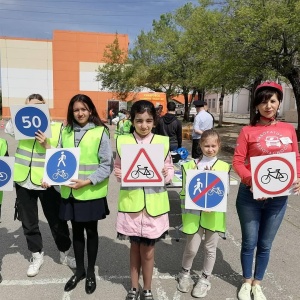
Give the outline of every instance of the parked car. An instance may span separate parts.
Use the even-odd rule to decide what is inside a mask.
[[[195,117],[197,113],[196,108],[195,106],[192,106],[189,113],[189,119],[192,123],[193,122]]]
[[[175,115],[183,115],[184,113],[184,105],[182,104],[176,104],[175,113]]]

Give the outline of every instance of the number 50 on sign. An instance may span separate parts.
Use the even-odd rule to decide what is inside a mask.
[[[43,104],[38,104],[40,105],[11,106],[10,109],[12,117],[12,121],[14,128],[15,138],[16,140],[29,139],[35,139],[35,133],[39,130],[43,132],[47,137],[51,137],[51,130],[49,124],[50,124],[49,119],[49,109],[47,105]]]

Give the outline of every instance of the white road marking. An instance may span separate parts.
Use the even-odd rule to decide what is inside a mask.
[[[64,292],[62,299],[63,300],[70,300],[71,299],[70,295],[71,297],[71,292]]]
[[[281,292],[285,291],[287,294],[287,292],[286,288],[282,287],[279,282],[275,279],[275,277],[273,273],[270,273],[266,272],[265,275],[265,277],[268,277],[269,281],[272,282],[272,283],[279,292]],[[235,240],[234,236],[232,235],[227,231],[226,234],[227,238],[231,240],[240,250],[241,247],[241,243]],[[287,296],[291,299],[293,299],[293,297],[291,296]]]
[[[160,280],[159,280],[160,278],[158,269],[154,267],[153,274],[158,280],[157,279],[156,286],[156,291],[158,296],[158,300],[169,300],[169,299],[166,294],[166,293],[163,288]]]

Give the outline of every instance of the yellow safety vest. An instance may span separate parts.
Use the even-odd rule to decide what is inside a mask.
[[[8,146],[7,141],[4,139],[0,138],[0,156],[5,156],[6,152],[7,154]],[[0,191],[0,205],[2,204],[3,196],[3,191]]]
[[[211,231],[224,232],[226,231],[226,214],[223,212],[209,212],[201,211],[190,209],[185,209],[185,195],[186,175],[186,171],[192,169],[197,170],[197,165],[194,159],[182,165],[182,189],[180,193],[181,204],[182,214],[182,231],[187,234],[194,234],[198,231],[200,226]],[[212,170],[216,171],[220,171],[229,172],[231,168],[229,164],[218,159],[212,167]]]
[[[36,139],[28,139],[24,140],[20,140],[15,154],[14,175],[14,182],[24,182],[30,173],[30,179],[33,184],[40,186],[43,176],[44,172],[44,168],[46,149],[39,144]],[[48,144],[56,148],[58,144],[63,124],[61,123],[51,123],[51,129],[52,137],[49,139],[47,139]]]
[[[114,140],[115,139],[120,135],[123,135],[130,134],[130,131],[132,123],[130,120],[126,119],[119,121],[117,124],[114,136]]]
[[[145,208],[149,215],[155,217],[167,213],[170,209],[168,194],[165,186],[161,187],[121,187],[120,190],[118,204],[118,211],[120,212],[133,213],[141,211]],[[121,145],[126,144],[136,144],[137,142],[133,134],[118,136],[116,143],[117,143],[116,148],[121,159]],[[164,136],[154,135],[152,139],[151,144],[164,144],[164,155],[166,159],[169,151],[169,138]]]
[[[91,129],[86,132],[80,141],[77,147],[81,148],[80,149],[79,170],[78,179],[86,180],[90,174],[94,173],[98,168],[101,161],[99,160],[98,153],[102,137],[104,133],[108,134],[104,126],[98,126]],[[101,182],[94,185],[88,185],[76,190],[65,186],[61,186],[61,194],[62,198],[67,199],[72,195],[75,199],[80,200],[86,201],[95,199],[99,199],[107,196],[108,184],[108,177]],[[65,148],[75,148],[74,139],[74,131],[68,131],[70,130],[67,126],[62,132],[62,146]]]

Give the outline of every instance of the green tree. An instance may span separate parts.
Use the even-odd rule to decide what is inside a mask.
[[[126,51],[120,48],[120,46],[117,33],[115,39],[112,44],[107,45],[104,54],[104,60],[105,64],[98,67],[98,71],[97,80],[101,82],[103,91],[105,89],[112,91],[115,96],[119,99],[124,100],[128,97],[129,93],[133,90],[135,85],[134,83],[133,76],[134,70],[132,66],[128,64],[128,56]]]
[[[143,32],[139,35],[134,47],[130,53],[133,64],[140,70],[137,75],[140,79],[140,83],[155,90],[159,89],[165,92],[168,100],[172,95],[183,94],[185,99],[185,119],[188,120],[188,108],[189,110],[188,96],[190,91],[194,90],[196,79],[199,75],[200,62],[194,54],[194,52],[187,50],[187,42],[184,34],[188,23],[187,21],[195,8],[192,4],[187,4],[180,8],[173,14],[169,13],[162,15],[158,21],[153,21],[152,30],[147,33]]]
[[[299,56],[300,34],[299,26],[300,18],[300,2],[291,0],[238,0],[234,1],[228,0],[222,9],[223,21],[219,27],[224,36],[219,35],[219,41],[217,49],[217,59],[214,63],[223,61],[222,73],[225,87],[230,90],[238,86],[250,86],[252,91],[252,98],[256,86],[261,80],[270,79],[280,79],[288,81],[292,85],[296,100],[297,106],[298,116],[300,116],[300,79]],[[298,136],[300,125],[300,117],[298,117]]]

